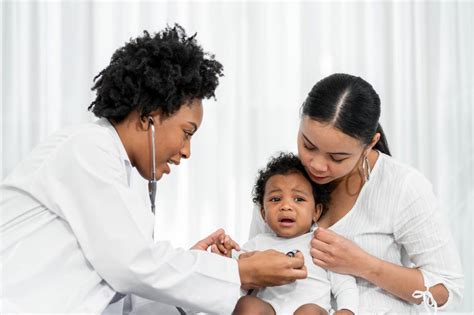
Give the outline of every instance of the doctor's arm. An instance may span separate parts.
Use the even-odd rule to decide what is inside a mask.
[[[266,251],[253,251],[240,254],[238,262],[239,273],[242,287],[248,289],[287,284],[297,279],[304,279],[307,275],[307,271],[304,265],[304,258],[301,253],[297,253],[296,257],[290,257],[274,250],[268,250]],[[191,249],[207,250],[210,246],[212,252],[225,257],[232,257],[232,250],[240,251],[241,249],[239,245],[227,235],[223,229],[219,229],[207,237],[196,244]],[[246,250],[251,248],[248,241]]]
[[[151,230],[143,230],[143,220],[153,222],[153,217],[149,209],[144,206],[127,184],[127,176],[119,150],[106,134],[101,137],[94,135],[93,141],[84,137],[79,137],[70,150],[64,150],[59,154],[71,163],[64,163],[63,168],[51,165],[43,184],[49,186],[54,193],[50,196],[51,202],[57,208],[55,212],[60,214],[69,225],[75,235],[83,253],[93,269],[117,292],[135,294],[148,299],[198,310],[218,313],[231,312],[240,294],[241,283],[247,285],[261,285],[286,283],[306,275],[301,263],[290,265],[287,257],[278,256],[274,253],[263,253],[244,261],[240,262],[199,250],[185,250],[172,247],[168,241],[153,242]],[[268,275],[268,271],[263,268],[273,265],[271,270],[280,272],[277,276]],[[71,179],[74,179],[74,189],[70,188]],[[203,292],[200,288],[207,288]]]

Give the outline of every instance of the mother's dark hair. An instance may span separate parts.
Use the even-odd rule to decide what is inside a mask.
[[[370,144],[374,135],[378,132],[381,136],[374,148],[386,154],[391,155],[386,138],[382,128],[379,123],[380,111],[380,99],[378,95],[371,85],[361,78],[347,74],[341,74],[339,73],[328,76],[315,84],[302,106],[301,112],[302,116],[307,116],[316,121],[323,123],[328,123],[350,136],[359,140],[365,144]]]
[[[196,43],[195,35],[188,37],[182,27],[176,24],[173,28],[169,27],[152,36],[145,30],[143,36],[130,41],[115,51],[108,66],[93,79],[97,80],[91,90],[96,90],[97,95],[95,101],[88,107],[97,116],[106,118],[115,122],[120,122],[132,111],[138,110],[142,117],[146,116],[153,111],[160,110],[165,116],[169,116],[178,111],[181,106],[196,98],[202,99],[212,97],[222,75],[222,66],[213,56],[203,52],[202,48]]]

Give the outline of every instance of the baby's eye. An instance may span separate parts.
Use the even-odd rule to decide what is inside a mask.
[[[302,202],[307,201],[303,198],[301,197],[297,197],[293,199],[297,202]]]
[[[270,200],[270,202],[277,202],[281,200],[279,197],[271,197]]]

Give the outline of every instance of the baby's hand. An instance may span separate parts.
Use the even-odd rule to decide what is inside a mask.
[[[240,245],[233,240],[232,240],[230,236],[226,234],[224,234],[219,237],[211,247],[211,252],[218,254],[222,256],[232,257],[232,251],[233,249],[239,251],[240,251]]]

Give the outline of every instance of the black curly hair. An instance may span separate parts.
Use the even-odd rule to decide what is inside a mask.
[[[214,56],[204,52],[195,40],[196,34],[188,38],[184,29],[176,23],[174,27],[167,27],[162,31],[152,36],[145,30],[143,36],[131,40],[122,47],[116,50],[112,57],[109,65],[94,78],[95,85],[91,89],[96,91],[96,98],[88,108],[98,117],[104,117],[115,122],[121,122],[131,111],[138,110],[142,118],[151,112],[160,109],[165,116],[170,116],[178,110],[184,104],[196,98],[200,99],[214,97],[215,90],[219,83],[219,77],[223,76],[223,67],[218,61],[214,60]]]
[[[275,156],[271,157],[265,168],[259,170],[258,172],[257,179],[252,192],[252,199],[254,203],[260,207],[263,207],[266,182],[273,176],[278,175],[286,175],[294,173],[300,173],[306,178],[311,185],[315,204],[319,203],[323,205],[323,212],[327,210],[330,199],[330,190],[328,186],[324,185],[318,185],[311,180],[306,171],[299,158],[294,153],[279,152]]]

